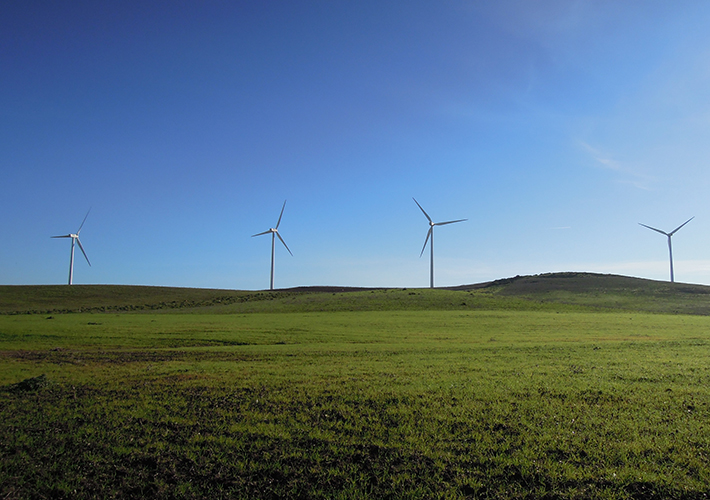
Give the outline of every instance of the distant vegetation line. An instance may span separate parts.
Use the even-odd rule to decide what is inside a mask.
[[[40,285],[36,286],[0,286],[0,314],[55,314],[79,312],[119,312],[151,310],[196,308],[230,304],[255,300],[272,300],[287,294],[287,292],[250,292],[229,290],[121,285]]]
[[[0,314],[56,314],[78,312],[113,312],[168,311],[230,313],[407,310],[453,310],[482,309],[632,311],[680,314],[710,315],[710,286],[663,282],[615,275],[566,272],[507,278],[485,283],[433,289],[423,288],[364,288],[329,286],[301,287],[286,289],[255,291],[118,285],[74,285],[0,286]]]

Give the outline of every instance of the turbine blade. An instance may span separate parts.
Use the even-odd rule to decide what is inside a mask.
[[[669,234],[663,231],[652,227],[641,223],[638,223],[641,225],[647,228],[662,234],[668,236],[669,236]]]
[[[84,218],[76,234],[78,235],[80,232],[88,216],[91,209],[91,207],[87,212],[87,213]]]
[[[255,237],[261,235],[268,234],[272,232],[271,230],[269,230],[256,234],[252,235],[252,237]]]
[[[433,231],[433,227],[430,227],[427,233],[426,239],[421,252],[420,253],[420,257],[422,256],[427,244],[429,240],[429,238]]]
[[[461,222],[469,220],[467,219],[462,219],[460,220],[449,221],[443,222],[435,223],[436,226],[446,225],[449,224]]]
[[[668,234],[671,236],[681,228],[689,222],[695,217],[693,216],[685,222]]]
[[[414,197],[413,199],[417,205],[421,210],[430,223],[433,223],[432,219],[430,217],[417,201]]]
[[[286,244],[285,242],[278,232],[276,231],[275,233],[276,235],[288,251],[291,255],[292,257],[293,255],[289,248]]]
[[[91,264],[87,255],[83,247],[79,238],[77,237],[76,239],[79,247],[84,256],[88,263],[90,267],[91,265]]]
[[[279,226],[282,218],[283,213],[285,208],[286,200],[285,200],[283,204],[282,209],[279,216],[277,223],[274,229],[278,229]]]

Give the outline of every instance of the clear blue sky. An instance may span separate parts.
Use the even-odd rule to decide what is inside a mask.
[[[9,0],[0,14],[0,284],[62,284],[67,280],[70,242],[49,237],[76,231],[88,209],[92,210],[80,235],[93,267],[77,254],[74,282],[259,289],[269,286],[270,237],[250,237],[275,225],[284,199],[288,200],[279,231],[295,255],[276,247],[276,287],[317,285],[428,287],[428,256],[419,257],[429,225],[411,198],[415,197],[436,221],[467,218],[467,222],[436,228],[436,285],[441,286],[481,282],[515,275],[580,270],[668,280],[668,254],[665,237],[639,226],[640,222],[669,231],[692,216],[697,217],[673,237],[676,281],[710,284],[710,1],[339,1],[299,2],[227,1],[123,2]]]

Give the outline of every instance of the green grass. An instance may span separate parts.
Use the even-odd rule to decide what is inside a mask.
[[[663,282],[621,276],[586,273],[556,273],[533,276],[515,277],[486,284],[485,288],[478,286],[457,288],[461,289],[486,289],[502,297],[513,297],[539,302],[581,306],[601,310],[627,310],[666,313],[699,314],[704,315],[710,314],[710,286]]]
[[[344,293],[292,291],[262,299],[207,306],[207,299],[196,305],[136,313],[14,314],[0,314],[0,497],[5,498],[611,498],[705,498],[710,491],[710,317],[612,310],[606,304],[595,308],[592,291],[575,290],[576,303],[557,304],[539,296],[506,295],[496,284],[477,290],[369,290]],[[101,307],[122,307],[120,302],[104,290]],[[246,312],[247,307],[270,307],[272,312]]]
[[[218,313],[362,311],[392,310],[513,310],[582,311],[618,310],[710,315],[710,286],[662,282],[620,276],[585,273],[557,273],[510,278],[480,285],[467,285],[445,289],[369,289],[338,287],[308,287],[270,291],[250,291],[111,285],[0,286],[0,314],[54,314],[72,312],[201,312]]]
[[[150,312],[223,313],[227,314],[263,312],[273,313],[292,312],[403,310],[530,309],[558,309],[533,300],[508,297],[486,290],[459,291],[440,289],[366,289],[325,287],[252,292],[229,290],[193,289],[158,287],[92,285],[77,285],[73,286],[0,286],[0,314],[58,314],[72,312]]]
[[[256,300],[269,300],[275,298],[280,293],[262,292],[249,292],[228,290],[136,286],[116,285],[46,285],[42,286],[0,286],[0,314],[42,314],[76,312],[120,312],[150,310],[173,310],[236,302]]]

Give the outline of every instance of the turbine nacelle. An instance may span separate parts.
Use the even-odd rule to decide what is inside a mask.
[[[414,197],[413,199],[427,219],[430,227],[427,233],[424,244],[420,253],[420,257],[421,257],[428,243],[430,244],[431,257],[430,258],[430,288],[434,288],[434,258],[433,251],[434,227],[466,221],[468,219],[464,219],[441,222],[434,222],[431,218]]]
[[[278,238],[284,246],[289,253],[293,256],[293,255],[286,243],[279,233],[278,230],[283,214],[285,208],[286,200],[285,200],[277,222],[276,226],[264,232],[252,235],[252,237],[268,234],[272,234],[272,242],[271,265],[270,285],[270,289],[273,290],[274,288],[274,271],[275,249],[275,239]]]
[[[70,233],[66,235],[57,236],[53,236],[50,238],[71,238],[71,245],[70,264],[68,284],[71,285],[73,284],[73,273],[74,253],[74,248],[77,243],[87,262],[90,267],[91,265],[90,261],[84,249],[79,237],[79,234],[86,220],[91,209],[89,209],[76,233]]]
[[[640,223],[638,224],[642,226],[666,236],[668,241],[669,254],[670,266],[670,281],[674,282],[673,256],[672,253],[672,244],[671,240],[673,235],[680,229],[692,220],[695,217],[693,216],[682,224],[670,232],[666,232],[662,230],[649,226],[645,224]]]

